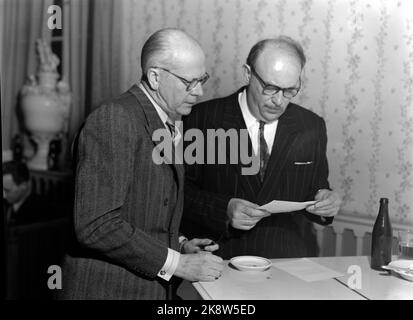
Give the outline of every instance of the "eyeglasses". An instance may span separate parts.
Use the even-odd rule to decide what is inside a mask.
[[[188,80],[184,78],[179,76],[167,69],[160,67],[156,67],[156,66],[152,68],[157,68],[167,72],[171,74],[183,82],[183,83],[186,87],[186,91],[188,91],[188,92],[192,90],[199,84],[204,85],[210,77],[208,73],[206,73],[202,76],[199,78],[195,78],[191,80]]]
[[[298,93],[300,89],[301,85],[301,79],[299,79],[299,85],[298,87],[290,88],[281,88],[277,86],[270,84],[266,83],[258,74],[253,66],[250,66],[252,72],[256,77],[259,81],[261,85],[263,88],[263,94],[268,95],[275,95],[281,90],[284,97],[290,99],[296,96]]]

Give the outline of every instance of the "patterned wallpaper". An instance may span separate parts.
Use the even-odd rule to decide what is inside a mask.
[[[243,84],[241,68],[252,45],[258,40],[284,33],[301,41],[308,58],[300,94],[295,98],[297,103],[314,111],[326,119],[328,134],[328,155],[330,166],[330,184],[344,197],[344,212],[374,217],[377,213],[379,197],[390,198],[390,213],[394,222],[413,224],[413,0],[192,0],[125,0],[121,2],[124,19],[122,21],[123,38],[120,53],[122,59],[121,74],[122,88],[126,89],[140,77],[139,63],[140,49],[145,39],[153,32],[162,27],[180,27],[198,39],[206,51],[208,72],[213,76],[206,86],[205,99],[226,95],[231,93]]]

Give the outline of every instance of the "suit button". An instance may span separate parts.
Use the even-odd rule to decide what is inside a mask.
[[[160,272],[160,276],[161,274],[162,276],[166,274],[166,271],[165,270],[161,270]]]
[[[165,198],[164,201],[163,205],[164,203],[164,206],[166,206],[168,205],[168,198]]]

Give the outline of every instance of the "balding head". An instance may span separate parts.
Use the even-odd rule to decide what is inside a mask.
[[[147,92],[153,99],[168,115],[170,119],[178,119],[180,116],[189,114],[192,107],[203,93],[202,86],[209,77],[206,72],[205,63],[205,54],[197,41],[181,30],[168,28],[157,31],[147,40],[143,47],[141,56],[142,76],[142,84],[145,88]]]
[[[244,66],[245,76],[248,82],[247,91],[247,100],[248,106],[253,116],[259,121],[272,122],[278,119],[285,111],[290,101],[298,92],[301,86],[301,76],[302,70],[305,64],[305,57],[301,46],[289,37],[280,37],[273,39],[269,39],[258,42],[251,50],[247,60],[247,64]]]
[[[196,40],[181,30],[173,28],[166,28],[158,31],[151,35],[142,48],[141,61],[142,74],[145,75],[150,67],[156,66],[170,69],[179,68],[191,62],[193,56],[200,55],[204,55],[202,49]]]
[[[274,52],[279,55],[286,56],[298,60],[302,69],[306,62],[306,58],[302,46],[298,42],[289,37],[285,36],[281,36],[273,39],[268,39],[262,40],[255,44],[251,49],[246,61],[249,66],[254,66],[257,60],[264,51],[270,50],[273,54]]]

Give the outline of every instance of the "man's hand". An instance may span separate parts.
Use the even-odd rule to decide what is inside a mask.
[[[317,193],[315,197],[316,203],[306,208],[308,212],[319,216],[328,217],[335,216],[338,212],[340,208],[341,203],[341,199],[338,193],[330,190],[324,189],[320,189]]]
[[[261,219],[270,215],[267,211],[257,209],[259,206],[246,200],[236,198],[232,198],[228,203],[227,212],[231,226],[237,229],[244,230],[249,230],[253,228]]]
[[[220,277],[224,266],[222,258],[221,258],[210,253],[211,252],[200,251],[199,253],[193,254],[181,254],[177,268],[174,275],[180,278],[190,281],[214,281]]]
[[[204,251],[213,252],[219,249],[219,245],[214,242],[213,240],[209,239],[199,239],[195,238],[185,242],[182,247],[183,253],[195,253],[199,252],[203,250]]]

